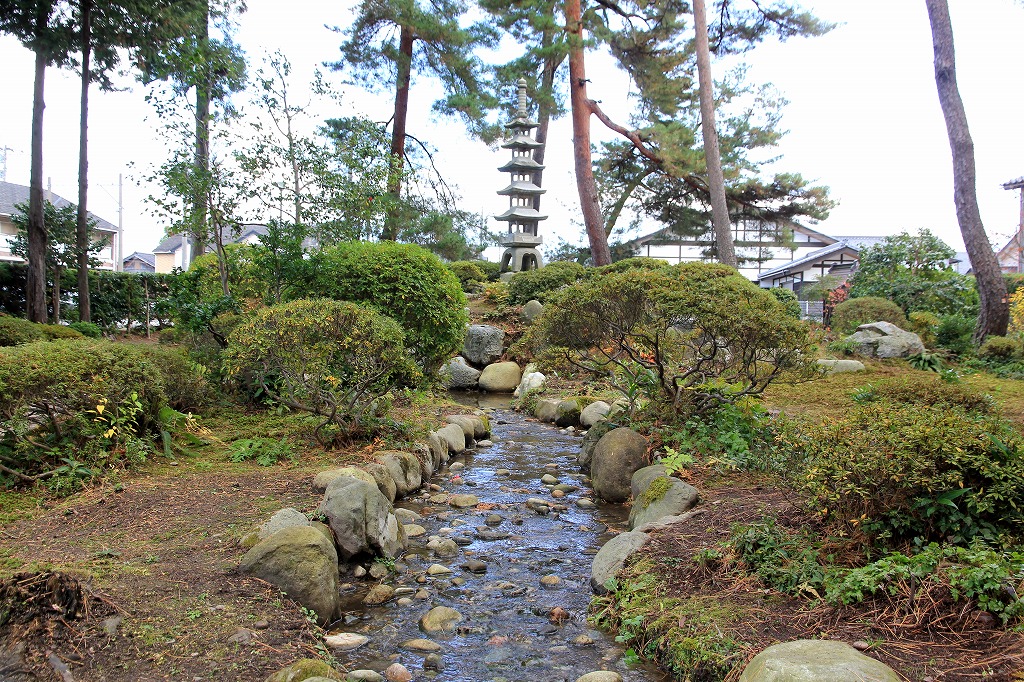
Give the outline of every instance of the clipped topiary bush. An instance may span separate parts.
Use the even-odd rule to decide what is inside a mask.
[[[37,341],[61,339],[78,339],[83,338],[83,334],[72,327],[58,325],[40,324],[34,323],[22,318],[0,316],[0,347],[9,347]]]
[[[206,366],[192,361],[182,348],[167,345],[153,346],[141,346],[146,361],[154,365],[161,373],[168,406],[180,411],[193,411],[208,404],[214,397],[214,389],[210,382],[210,371]]]
[[[415,379],[416,369],[402,342],[403,332],[397,323],[370,308],[347,302],[313,298],[259,309],[230,333],[228,348],[223,353],[228,375],[250,382],[274,403],[315,415],[322,420],[313,433],[324,444],[362,432],[372,427],[374,418],[385,416],[387,406],[385,396],[394,386]]]
[[[793,451],[802,465],[794,469],[792,480],[813,512],[851,530],[865,533],[871,541],[887,544],[949,540],[962,544],[978,537],[1007,543],[1024,535],[1024,508],[1016,502],[1024,497],[1024,459],[1020,434],[1006,420],[942,406],[879,401],[855,407],[842,416],[822,422],[809,423],[784,432],[780,445]]]
[[[972,336],[976,320],[974,318],[963,315],[941,315],[935,329],[936,345],[956,355],[966,355],[970,353],[973,345]]]
[[[787,314],[797,319],[801,319],[802,310],[796,294],[791,290],[779,287],[773,287],[768,290],[783,306]]]
[[[487,275],[476,261],[456,261],[446,265],[455,275],[458,278],[464,292],[471,292],[478,288],[481,283],[487,280]]]
[[[461,348],[468,319],[465,296],[457,278],[436,256],[419,246],[389,242],[348,242],[324,249],[313,256],[306,293],[311,296],[324,297],[368,305],[398,322],[404,331],[405,342],[424,371],[432,373],[449,357]]]
[[[979,348],[978,353],[979,358],[995,362],[1007,362],[1022,356],[1022,344],[1017,340],[1001,336],[989,336]]]
[[[673,267],[668,262],[660,259],[645,257],[633,257],[617,261],[609,265],[594,268],[595,275],[609,274],[634,270],[665,270]]]
[[[952,383],[941,380],[939,376],[925,377],[915,376],[885,380],[871,389],[872,399],[893,403],[951,408],[958,408],[968,412],[986,415],[995,414],[995,405],[991,396],[982,393],[963,383]]]
[[[89,322],[80,322],[69,323],[68,328],[78,332],[85,337],[97,339],[102,337],[102,329],[96,324]]]
[[[842,334],[852,334],[862,324],[881,321],[889,322],[903,329],[908,329],[909,323],[901,308],[893,302],[882,298],[869,296],[858,298],[849,299],[838,304],[833,311],[832,325],[835,330]]]
[[[509,301],[510,305],[522,305],[534,299],[544,302],[549,295],[562,287],[585,278],[587,274],[586,268],[578,263],[570,261],[555,261],[542,268],[517,273],[508,281]]]
[[[940,321],[938,316],[930,312],[924,311],[915,311],[908,314],[909,330],[917,334],[927,348],[934,348],[936,344],[936,340],[935,331]]]

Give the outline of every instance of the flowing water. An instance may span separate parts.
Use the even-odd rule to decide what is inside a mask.
[[[475,494],[485,508],[458,510],[421,499],[405,499],[395,504],[423,515],[415,523],[427,529],[427,535],[412,539],[406,555],[383,581],[397,588],[400,597],[381,606],[367,607],[361,601],[375,581],[352,580],[346,588],[346,614],[335,630],[365,634],[371,641],[357,650],[335,655],[349,669],[382,670],[397,660],[418,679],[435,678],[453,682],[552,682],[573,681],[585,673],[603,669],[618,671],[629,682],[668,679],[652,668],[625,664],[622,646],[587,623],[586,616],[591,593],[589,582],[591,557],[614,532],[624,529],[628,513],[621,506],[600,504],[583,509],[574,502],[591,495],[575,462],[581,437],[530,420],[508,409],[508,398],[479,397],[479,406],[489,411],[494,445],[454,457],[449,464],[464,463],[437,473],[431,481],[446,492]],[[434,606],[451,606],[464,617],[452,633],[427,635],[418,629],[419,618]],[[462,547],[457,558],[437,558],[425,546],[430,535],[453,538]],[[427,654],[403,649],[403,642],[424,637],[441,644],[440,659],[425,660]],[[580,488],[557,500],[539,480],[548,472],[565,484]],[[566,510],[540,514],[525,504],[528,498],[542,498],[554,505],[565,504]],[[427,576],[426,569],[436,562],[453,570],[451,575]],[[486,563],[486,572],[477,574],[461,567],[472,559]],[[541,577],[555,575],[561,582],[548,588],[541,584]],[[468,394],[461,399],[476,408],[478,397]]]

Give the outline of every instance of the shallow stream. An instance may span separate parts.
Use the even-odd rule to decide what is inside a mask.
[[[335,655],[347,668],[381,670],[398,661],[419,681],[433,676],[447,682],[572,682],[585,673],[603,669],[616,671],[628,682],[667,680],[654,668],[625,664],[623,647],[587,623],[586,616],[591,593],[589,582],[592,555],[617,531],[624,530],[628,511],[618,505],[598,504],[589,509],[576,505],[580,497],[592,497],[575,462],[581,437],[531,420],[508,409],[508,400],[480,396],[479,407],[489,410],[493,445],[457,456],[430,481],[445,492],[476,495],[482,504],[478,508],[456,509],[418,498],[401,500],[395,505],[423,515],[412,522],[426,529],[426,534],[410,540],[408,552],[382,581],[396,588],[396,598],[381,606],[365,606],[361,601],[377,580],[347,578],[345,616],[333,630],[365,634],[370,642],[356,650]],[[455,608],[463,617],[454,632],[428,635],[419,630],[419,618],[435,605]],[[461,546],[458,557],[438,558],[425,546],[431,536],[450,537]],[[423,637],[439,643],[442,649],[428,659],[428,653],[403,649],[403,642]],[[557,500],[540,480],[546,473],[556,477],[560,484],[579,487]],[[543,515],[525,504],[529,498],[546,499],[553,510]],[[427,576],[426,570],[435,563],[451,569],[450,575]],[[473,560],[487,564],[483,574],[462,567]],[[479,405],[474,394],[461,397],[471,408]]]

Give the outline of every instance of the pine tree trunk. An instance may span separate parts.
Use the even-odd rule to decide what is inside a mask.
[[[193,221],[194,239],[189,256],[190,264],[196,257],[205,253],[208,234],[207,226],[209,207],[207,188],[210,166],[210,93],[213,76],[208,63],[203,63],[203,74],[196,85],[195,160],[196,173],[202,180],[203,191],[195,199]],[[200,31],[200,42],[208,51],[209,43],[209,12],[207,3]]]
[[[965,111],[956,80],[953,36],[947,0],[926,0],[933,39],[935,77],[940,103],[944,116],[953,160],[954,200],[958,221],[975,277],[980,297],[980,310],[973,338],[978,344],[988,335],[1005,335],[1009,317],[1006,284],[997,260],[984,229],[976,196],[976,172],[973,142],[969,130]]]
[[[43,144],[44,83],[47,61],[43,46],[37,46],[35,54],[35,68],[32,123],[30,187],[30,194],[27,239],[28,253],[28,266],[26,299],[28,320],[44,324],[47,320],[46,287],[46,257],[48,236],[44,218],[43,173]],[[48,22],[50,10],[48,3],[40,3],[36,29],[41,33]]]
[[[539,164],[543,165],[545,157],[546,143],[551,117],[550,105],[546,102],[552,95],[553,85],[555,72],[558,65],[555,58],[549,55],[545,59],[543,67],[540,88],[540,92],[545,94],[538,109],[538,127],[535,139],[543,145],[534,150],[533,159]],[[542,50],[547,54],[553,41],[552,31],[545,31],[542,37]],[[537,170],[533,175],[533,183],[539,187],[542,186],[543,176],[543,170]],[[540,211],[541,195],[536,195],[533,200],[535,210]]]
[[[89,256],[89,236],[87,202],[88,180],[88,100],[90,81],[91,33],[91,0],[80,0],[81,16],[82,42],[81,46],[82,60],[80,114],[80,134],[78,204],[76,237],[78,308],[78,317],[81,322],[91,322],[91,309],[88,280]],[[112,256],[117,258],[113,248]]]
[[[392,201],[385,219],[385,225],[381,236],[382,240],[394,240],[398,237],[403,168],[404,164],[406,135],[413,48],[415,37],[411,27],[401,26],[399,53],[397,64],[396,94],[391,146],[392,163],[388,178],[387,189]]]
[[[52,310],[51,319],[51,323],[55,325],[60,324],[61,318],[60,310],[61,296],[61,288],[62,268],[58,266],[54,266],[52,274],[53,279],[51,303]]]
[[[569,42],[569,64],[570,98],[573,128],[573,140],[576,178],[582,213],[590,245],[593,266],[610,265],[611,259],[598,197],[597,183],[593,173],[590,134],[590,119],[592,112],[586,92],[586,83],[580,0],[566,0],[564,11]]]
[[[730,218],[726,201],[725,188],[718,137],[715,126],[715,105],[713,93],[713,80],[711,74],[707,21],[704,0],[693,0],[693,11],[695,23],[696,49],[699,83],[699,98],[702,122],[702,130],[712,208],[712,220],[715,236],[716,249],[719,262],[734,267],[738,266],[734,245]]]

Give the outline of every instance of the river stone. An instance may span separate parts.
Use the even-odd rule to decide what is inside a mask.
[[[534,415],[539,421],[547,423],[554,423],[558,415],[558,407],[561,401],[556,399],[545,398],[536,401],[534,408]]]
[[[448,422],[458,424],[463,428],[467,439],[482,439],[490,434],[490,428],[489,421],[484,417],[473,415],[453,415],[446,418]]]
[[[656,478],[670,476],[668,469],[662,464],[658,463],[650,466],[644,467],[636,471],[631,478],[631,494],[634,500],[639,497]]]
[[[519,365],[514,362],[500,362],[487,365],[484,369],[479,380],[479,387],[485,391],[497,393],[512,393],[519,385],[521,378],[521,371]]]
[[[457,494],[449,496],[448,503],[452,506],[458,508],[467,508],[474,507],[479,503],[479,499],[477,496],[469,494]]]
[[[857,344],[857,353],[868,357],[887,358],[903,358],[925,352],[925,348],[919,336],[912,332],[906,331],[891,323],[882,321],[860,325],[855,333],[849,336],[844,340]]]
[[[523,306],[521,314],[522,319],[527,322],[531,322],[539,316],[543,311],[544,307],[542,303],[535,299],[531,299]]]
[[[384,674],[385,679],[389,682],[410,682],[412,679],[412,675],[404,665],[396,662],[386,668]]]
[[[349,466],[322,471],[315,476],[312,483],[313,492],[319,494],[323,494],[331,482],[343,476],[348,476],[365,480],[371,483],[375,483],[375,480],[371,474],[357,467]]]
[[[405,533],[408,538],[414,538],[423,536],[427,533],[426,529],[422,526],[410,523],[408,524],[403,524],[403,528]]]
[[[837,680],[856,680],[860,682],[896,682],[901,679],[893,670],[884,664],[859,652],[845,642],[822,640],[799,640],[771,646],[756,655],[745,668],[739,678],[740,682],[815,682]]]
[[[488,325],[471,325],[467,328],[462,355],[471,364],[482,367],[491,364],[500,358],[503,352],[505,333],[502,329]]]
[[[583,438],[577,460],[584,472],[589,472],[593,457],[597,444],[604,435],[614,429],[615,427],[610,420],[606,419],[599,422],[588,430],[587,434]]]
[[[419,489],[422,484],[422,475],[421,464],[418,458],[412,453],[399,451],[381,451],[374,454],[374,458],[386,468],[396,485],[396,497],[403,497]]]
[[[439,437],[447,443],[449,454],[459,454],[465,451],[466,447],[466,434],[462,427],[456,424],[449,424],[435,432]]]
[[[451,574],[452,570],[445,566],[438,564],[433,564],[427,568],[427,574],[431,576],[446,575]]]
[[[631,476],[643,466],[647,448],[647,441],[644,437],[628,428],[622,427],[610,431],[602,437],[595,448],[591,465],[592,486],[596,495],[609,502],[624,502],[629,498],[631,491]]]
[[[632,531],[619,534],[612,538],[601,547],[593,561],[591,571],[591,588],[597,594],[604,594],[608,591],[605,585],[609,579],[614,578],[623,567],[627,558],[642,547],[648,541],[648,534]]]
[[[463,620],[462,615],[457,611],[449,607],[439,606],[432,609],[420,619],[419,627],[426,632],[436,632],[451,631],[455,625]]]
[[[264,682],[304,682],[317,678],[325,678],[331,680],[341,680],[345,679],[336,671],[323,661],[316,659],[301,659],[270,675]]]
[[[443,465],[447,463],[449,458],[447,441],[439,436],[437,433],[432,431],[428,434],[427,443],[430,449],[435,471],[438,471]]]
[[[344,477],[336,480],[329,486],[317,511],[325,515],[328,523],[335,535],[339,556],[346,561],[359,554],[371,552],[394,558],[400,555],[405,546],[405,536],[400,523],[391,511],[391,504],[377,487],[359,479]]]
[[[241,571],[271,583],[303,606],[315,612],[321,625],[330,622],[340,607],[340,599],[338,573],[338,556],[334,546],[318,531],[308,526],[292,526],[283,529],[257,544],[244,555],[239,567]]]
[[[387,498],[389,502],[394,502],[397,495],[397,487],[394,479],[386,467],[382,464],[378,462],[369,462],[363,465],[364,471],[373,478],[373,481],[383,495]],[[356,475],[355,478],[361,478]]]
[[[481,371],[469,365],[463,357],[458,356],[449,360],[439,371],[439,375],[443,383],[447,389],[462,390],[472,389],[476,387]]]
[[[606,416],[612,407],[607,402],[601,401],[595,401],[581,411],[579,421],[581,426],[587,428],[591,427]]]
[[[422,519],[421,515],[411,510],[399,507],[395,507],[393,512],[396,517],[401,523],[406,524],[413,523]]]
[[[372,587],[364,598],[362,603],[372,606],[380,605],[385,603],[392,599],[395,595],[395,589],[389,585],[383,584],[377,584]]]
[[[573,427],[579,424],[579,420],[581,412],[578,401],[574,399],[559,400],[556,411],[554,422],[558,427]]]
[[[594,671],[577,678],[576,682],[622,682],[623,679],[619,673],[612,671]]]
[[[539,390],[543,388],[546,378],[544,374],[540,372],[528,370],[524,372],[519,384],[513,394],[516,398],[524,395],[531,390]]]
[[[432,453],[428,444],[421,442],[416,442],[408,446],[408,452],[416,457],[421,473],[421,484],[426,485],[435,472]]]
[[[826,374],[830,375],[842,373],[865,371],[866,367],[862,362],[856,360],[846,359],[819,359],[816,364],[823,369]]]
[[[442,650],[442,646],[436,642],[428,639],[420,638],[415,638],[402,643],[401,648],[422,652],[437,652]]]
[[[346,682],[385,682],[384,676],[375,671],[364,669],[349,671],[346,678],[345,677]]]
[[[441,558],[445,558],[457,556],[459,552],[459,546],[454,540],[447,538],[438,541],[433,545],[432,549],[435,555]]]
[[[278,511],[273,514],[268,521],[261,526],[258,532],[258,540],[264,540],[284,528],[296,526],[309,526],[309,521],[303,513],[293,508],[286,508]]]
[[[559,479],[554,476],[550,474],[544,474],[541,478],[541,482],[546,485],[556,485],[560,483]]]
[[[343,632],[326,635],[323,642],[331,649],[342,651],[350,651],[358,648],[369,642],[369,637],[357,633]]]
[[[682,515],[699,503],[699,493],[694,487],[676,478],[660,476],[651,481],[634,501],[630,511],[629,520],[630,530],[665,517]]]

